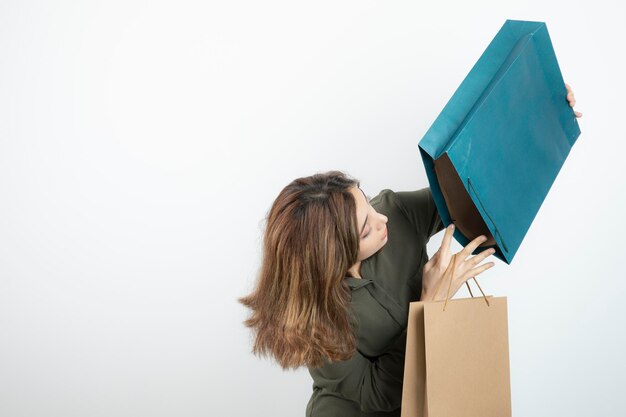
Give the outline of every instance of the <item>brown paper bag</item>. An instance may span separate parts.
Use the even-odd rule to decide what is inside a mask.
[[[511,417],[507,303],[506,297],[479,297],[435,302],[414,302],[410,304],[407,337],[401,417]]]

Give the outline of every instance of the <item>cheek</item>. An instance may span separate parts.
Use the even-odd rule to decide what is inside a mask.
[[[362,242],[359,252],[359,256],[361,260],[365,259],[373,255],[385,246],[388,239],[376,240],[371,239],[366,243]]]
[[[362,240],[360,245],[359,252],[359,260],[363,260],[369,257],[375,253],[377,249],[371,239],[364,239],[366,240]]]
[[[359,246],[359,252],[358,257],[360,262],[368,256],[368,244],[366,240],[361,240]]]

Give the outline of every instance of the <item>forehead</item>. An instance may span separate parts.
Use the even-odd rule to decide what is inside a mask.
[[[360,227],[364,221],[368,212],[368,207],[369,205],[365,196],[363,192],[360,188],[356,187],[352,187],[350,191],[353,195],[355,199],[356,206],[357,221]]]

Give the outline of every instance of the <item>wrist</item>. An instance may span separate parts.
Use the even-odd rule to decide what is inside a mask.
[[[422,288],[422,291],[420,297],[420,301],[432,301],[432,297],[428,292],[426,288]]]

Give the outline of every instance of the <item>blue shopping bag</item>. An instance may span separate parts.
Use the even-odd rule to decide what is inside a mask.
[[[490,238],[474,252],[476,253],[493,246],[496,250],[495,256],[510,264],[557,175],[580,133],[575,115],[566,98],[567,92],[545,23],[507,20],[419,143],[419,148],[437,208],[445,225],[455,224],[455,239],[464,246],[482,233]]]

